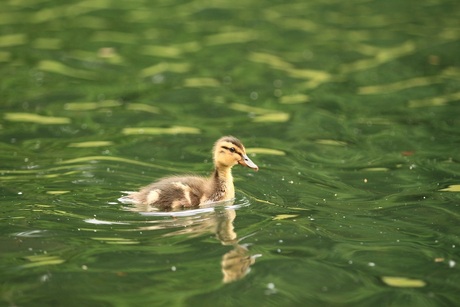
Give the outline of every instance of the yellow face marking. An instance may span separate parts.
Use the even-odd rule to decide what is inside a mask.
[[[234,144],[230,142],[221,142],[223,143],[219,144],[221,148],[225,148],[227,150],[231,153],[236,153],[240,155],[244,154],[245,152],[243,147],[243,151],[237,146]]]
[[[244,150],[244,148],[242,152],[241,148],[230,142],[221,142],[219,145],[221,151],[224,155],[221,160],[223,162],[227,165],[233,165],[239,163],[239,161],[243,158]]]

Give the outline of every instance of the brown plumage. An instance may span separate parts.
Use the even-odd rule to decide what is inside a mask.
[[[145,187],[139,191],[120,198],[122,202],[145,206],[147,210],[157,209],[162,210],[175,210],[190,207],[195,207],[206,203],[229,200],[235,197],[232,173],[231,169],[234,165],[239,164],[253,169],[257,171],[259,167],[250,160],[246,154],[245,148],[241,142],[236,138],[232,136],[225,136],[216,141],[213,149],[214,171],[209,178],[194,176],[176,176],[164,178]]]

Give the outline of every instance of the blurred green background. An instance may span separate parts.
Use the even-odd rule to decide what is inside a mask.
[[[406,1],[247,1],[97,0],[86,1],[8,0],[0,2],[0,242],[0,301],[6,306],[303,306],[454,306],[460,299],[459,249],[460,217],[460,119],[460,49],[459,2],[450,0]],[[138,213],[116,201],[123,191],[134,190],[161,177],[178,173],[208,174],[212,170],[211,147],[216,138],[229,133],[241,139],[260,171],[256,173],[236,166],[234,173],[237,196],[234,206],[198,209],[180,213],[156,214]],[[228,237],[236,238],[238,243],[229,244]]]

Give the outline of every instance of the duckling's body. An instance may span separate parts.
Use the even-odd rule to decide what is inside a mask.
[[[211,176],[208,178],[196,176],[176,176],[164,178],[143,188],[139,192],[135,192],[121,198],[122,201],[156,208],[160,210],[175,210],[190,207],[195,207],[205,203],[229,200],[235,197],[235,194],[231,170],[234,165],[240,164],[258,171],[258,167],[247,157],[243,144],[237,138],[230,136],[220,138],[215,144],[213,152],[213,157],[215,169]]]

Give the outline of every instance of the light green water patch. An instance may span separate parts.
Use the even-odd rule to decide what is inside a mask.
[[[283,156],[287,154],[284,151],[275,149],[266,148],[262,148],[250,147],[251,148],[246,148],[246,151],[251,154],[261,154],[279,156]]]
[[[404,277],[400,277],[384,276],[383,278],[382,276],[382,281],[388,285],[394,287],[407,287],[414,288],[425,287],[427,283],[422,280],[406,278]]]
[[[200,88],[201,87],[218,87],[220,86],[220,82],[217,80],[213,78],[187,78],[184,83],[184,87]]]
[[[246,43],[255,40],[260,36],[257,32],[253,31],[242,31],[240,32],[232,32],[222,33],[210,35],[206,37],[206,44],[211,46],[214,45],[235,44],[236,43]]]
[[[62,42],[60,39],[50,38],[38,38],[32,43],[34,48],[38,49],[53,50],[57,50],[61,48],[62,46]]]
[[[74,102],[66,103],[64,106],[65,110],[74,111],[84,111],[95,110],[101,108],[108,108],[117,107],[121,106],[121,102],[112,100],[105,100],[107,101],[95,102]]]
[[[416,49],[415,42],[409,41],[399,45],[388,48],[374,48],[375,53],[372,58],[368,59],[359,60],[355,62],[347,64],[342,64],[341,71],[344,73],[348,73],[356,71],[364,70],[376,67],[383,64],[401,57],[414,53]]]
[[[156,64],[152,66],[142,69],[140,73],[141,77],[147,77],[157,75],[165,72],[184,73],[188,72],[190,69],[190,65],[187,63],[171,63],[161,62],[163,63]]]
[[[70,118],[60,117],[45,116],[36,114],[28,113],[6,113],[4,117],[5,119],[6,120],[16,122],[26,122],[47,125],[54,125],[67,124],[71,122]]]
[[[410,100],[408,105],[412,108],[425,107],[431,107],[442,106],[447,104],[450,102],[454,102],[459,100],[460,98],[460,92],[456,92],[456,93],[449,94],[438,97],[427,98],[415,100]]]
[[[65,76],[69,77],[85,79],[92,80],[96,79],[96,75],[92,72],[80,69],[70,67],[62,63],[50,60],[43,60],[37,64],[37,69],[42,71],[54,73]]]
[[[198,128],[190,127],[178,126],[175,126],[167,128],[152,127],[124,128],[122,132],[123,134],[128,135],[141,135],[148,134],[146,135],[173,134],[199,134],[200,130]]]
[[[65,260],[60,258],[56,256],[46,255],[33,255],[35,256],[30,256],[26,257],[26,259],[31,262],[21,266],[22,269],[26,269],[38,267],[43,266],[56,265],[61,264],[65,262]]]
[[[297,94],[295,95],[286,95],[281,97],[280,99],[280,103],[285,104],[293,104],[304,103],[309,101],[309,96],[304,94]]]
[[[4,35],[0,36],[0,47],[9,47],[21,45],[25,44],[27,41],[27,36],[24,34],[11,34],[7,35]]]
[[[441,78],[437,76],[432,77],[423,77],[415,78],[394,83],[382,85],[378,85],[362,87],[358,89],[358,93],[363,95],[378,94],[386,94],[386,93],[408,89],[416,87],[425,86],[442,82]]]
[[[130,103],[125,107],[129,110],[138,111],[156,114],[160,113],[160,109],[154,106],[148,105],[149,104],[135,103]]]
[[[103,147],[113,145],[113,142],[109,141],[87,141],[89,142],[85,142],[71,143],[67,146],[72,147],[81,148],[96,147]]]

